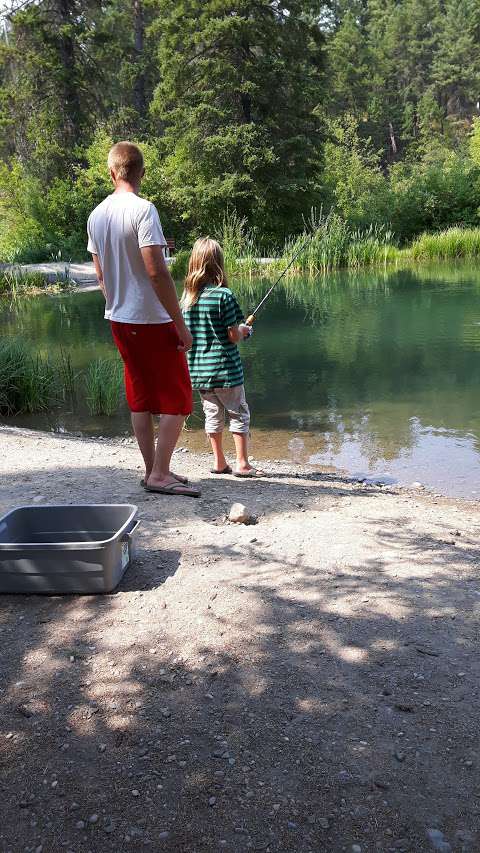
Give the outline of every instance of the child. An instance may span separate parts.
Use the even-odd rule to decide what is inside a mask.
[[[192,386],[199,390],[205,417],[205,428],[210,440],[214,456],[213,474],[233,474],[238,477],[250,477],[263,476],[261,472],[251,466],[248,459],[248,441],[250,418],[249,408],[245,396],[243,370],[237,343],[251,335],[252,329],[245,324],[241,310],[235,297],[227,285],[222,249],[216,241],[207,237],[197,240],[193,247],[181,302],[185,321],[193,337],[193,345],[188,355]],[[222,439],[226,413],[228,413],[236,450],[236,464],[233,473],[224,455]]]

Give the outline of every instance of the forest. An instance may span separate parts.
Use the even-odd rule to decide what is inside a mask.
[[[420,234],[457,226],[472,228],[480,224],[480,3],[476,0],[284,0],[10,0],[0,10],[0,262],[84,258],[87,213],[110,191],[105,156],[113,140],[129,138],[141,143],[147,161],[143,193],[157,205],[166,233],[184,248],[201,232],[216,233],[229,214],[246,223],[264,253],[269,255],[302,230],[313,211],[333,214],[349,229],[387,228],[401,247]]]

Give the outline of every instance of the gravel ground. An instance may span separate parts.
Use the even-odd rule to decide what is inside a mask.
[[[133,502],[139,506],[139,555],[114,595],[91,597],[2,596],[0,603],[1,656],[0,673],[0,851],[186,851],[265,851],[375,853],[402,851],[480,851],[480,792],[478,610],[480,599],[480,529],[477,505],[389,487],[364,486],[311,468],[272,464],[264,482],[208,477],[209,458],[179,451],[176,468],[203,486],[201,500],[151,496],[140,489],[137,451],[130,441],[96,441],[1,429],[0,512],[29,502]],[[233,501],[242,501],[259,519],[255,525],[235,525],[224,520]]]

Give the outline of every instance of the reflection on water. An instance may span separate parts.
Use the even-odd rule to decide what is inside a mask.
[[[419,481],[444,493],[474,497],[480,493],[480,394],[480,272],[460,266],[401,272],[330,276],[311,283],[291,279],[284,291],[276,293],[257,321],[255,336],[242,347],[246,373],[247,395],[253,412],[254,450],[257,457],[305,459],[342,468],[353,474],[388,477],[401,482]],[[53,354],[62,347],[70,352],[77,368],[85,367],[93,358],[113,351],[108,324],[102,318],[102,299],[99,293],[45,297],[0,307],[0,323],[4,334],[19,334],[33,341],[40,351]],[[125,405],[114,419],[90,417],[80,398],[72,408],[57,411],[54,416],[16,419],[15,423],[101,435],[122,434],[131,429]],[[186,443],[206,449],[200,432],[204,423],[198,407],[190,422]],[[239,299],[249,312],[264,284],[238,286]]]

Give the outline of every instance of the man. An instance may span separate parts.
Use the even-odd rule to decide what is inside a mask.
[[[185,353],[192,347],[192,337],[183,319],[174,284],[167,267],[163,251],[166,244],[158,214],[153,204],[138,196],[144,172],[143,156],[139,148],[130,142],[120,142],[113,146],[108,155],[108,166],[115,189],[91,214],[88,221],[88,251],[92,253],[98,281],[106,300],[105,318],[110,320],[113,337],[124,363],[126,394],[136,438],[145,463],[145,477],[141,484],[149,491],[164,494],[198,497],[201,492],[189,486],[187,480],[170,471],[171,458],[185,418],[192,410],[192,391]],[[154,441],[153,414],[161,414],[156,449]]]

